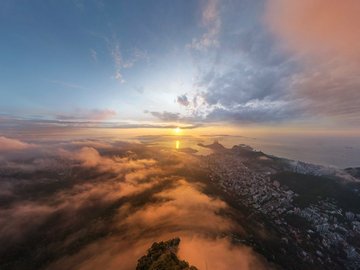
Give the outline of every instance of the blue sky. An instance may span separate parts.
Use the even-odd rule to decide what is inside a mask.
[[[225,122],[236,125],[251,124],[270,125],[275,123],[321,125],[331,128],[337,126],[352,127],[360,122],[359,105],[360,101],[358,72],[360,53],[356,46],[344,46],[360,40],[355,11],[359,9],[359,2],[351,0],[341,3],[337,1],[307,0],[297,3],[280,0],[268,0],[250,1],[246,0],[138,1],[73,0],[61,1],[11,1],[5,0],[0,2],[0,31],[2,41],[0,45],[0,114],[4,117],[76,121],[141,121],[199,123]],[[338,16],[342,11],[346,16]]]
[[[165,108],[177,105],[167,99],[175,100],[177,91],[181,92],[185,80],[191,80],[190,58],[185,49],[186,43],[196,31],[196,13],[200,12],[198,3],[194,1],[181,2],[159,1],[151,3],[147,1],[114,1],[107,3],[92,1],[83,2],[79,1],[2,1],[1,30],[3,41],[0,45],[1,53],[1,98],[0,103],[3,113],[26,115],[42,115],[46,117],[78,111],[111,109],[127,117],[144,117],[143,109]],[[116,78],[118,73],[122,78]]]

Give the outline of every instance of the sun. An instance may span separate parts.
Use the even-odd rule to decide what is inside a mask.
[[[176,127],[174,130],[174,131],[176,134],[180,134],[181,130],[181,128],[180,127]]]

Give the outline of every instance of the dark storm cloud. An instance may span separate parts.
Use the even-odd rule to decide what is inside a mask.
[[[220,236],[231,230],[241,230],[240,226],[218,213],[228,209],[228,205],[218,198],[207,195],[202,192],[204,186],[190,175],[185,175],[181,172],[198,170],[196,158],[184,153],[167,149],[158,149],[142,145],[108,140],[81,140],[31,144],[11,138],[6,138],[5,143],[17,146],[2,154],[0,165],[0,240],[2,244],[0,248],[0,266],[21,269],[125,269],[134,269],[137,259],[142,256],[153,241],[165,240],[175,236],[181,236],[184,249],[180,247],[181,256],[202,267],[205,259],[210,268],[224,270],[241,265],[243,269],[267,269],[250,248],[232,245],[228,239]],[[20,151],[24,155],[14,155]],[[204,247],[199,251],[199,245]]]

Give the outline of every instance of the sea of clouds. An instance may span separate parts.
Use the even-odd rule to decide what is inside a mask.
[[[227,235],[231,232],[241,232],[243,228],[224,215],[230,207],[220,198],[204,193],[206,187],[199,174],[190,173],[200,169],[197,157],[176,150],[147,145],[110,140],[87,140],[27,142],[12,138],[1,136],[0,141],[0,243],[0,269],[134,269],[138,260],[155,241],[167,240],[173,237],[181,237],[179,256],[201,269],[269,269],[265,261],[249,247],[233,244]]]

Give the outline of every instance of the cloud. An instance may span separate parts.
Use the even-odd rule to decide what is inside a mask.
[[[66,82],[58,80],[48,80],[48,82],[62,86],[68,88],[84,90],[89,90],[89,88],[85,87],[82,86],[75,83],[70,82]]]
[[[67,142],[59,143],[59,146],[62,147],[90,147],[94,148],[98,150],[104,150],[113,148],[113,146],[111,142],[107,142],[102,140],[94,139],[84,139],[80,140],[76,140],[69,142],[71,143]]]
[[[111,52],[115,66],[117,67],[121,67],[122,65],[122,56],[120,50],[120,45],[117,43],[115,43],[111,49]]]
[[[180,119],[180,114],[178,113],[174,113],[165,111],[161,112],[151,111],[152,112],[147,112],[149,113],[153,116],[161,120],[166,122],[177,121]]]
[[[88,167],[93,167],[97,166],[101,164],[103,165],[107,164],[113,165],[113,161],[111,159],[105,158],[103,159],[100,155],[98,151],[94,148],[90,147],[84,147],[79,151],[81,152],[77,153],[76,158],[77,159],[81,161],[83,166]]]
[[[153,202],[140,209],[133,209],[131,205],[126,204],[119,208],[111,230],[116,230],[126,226],[127,230],[118,235],[108,237],[86,247],[77,254],[67,258],[63,258],[51,265],[51,269],[60,269],[64,267],[82,269],[91,269],[101,267],[108,269],[133,269],[138,258],[142,256],[153,241],[158,241],[176,236],[180,236],[182,240],[179,254],[181,258],[196,262],[197,266],[201,268],[204,264],[208,265],[208,269],[230,269],[235,266],[241,266],[245,269],[269,269],[268,265],[260,260],[250,248],[232,245],[229,240],[221,237],[213,238],[209,235],[231,228],[231,222],[217,215],[218,211],[227,207],[225,203],[218,199],[211,198],[199,191],[197,185],[193,186],[184,180],[175,180],[174,187],[155,193]],[[193,198],[188,201],[188,197]]]
[[[42,224],[54,210],[53,208],[46,205],[42,205],[29,203],[23,203],[25,204],[18,205],[9,209],[0,209],[1,216],[0,221],[0,239],[10,241],[14,243],[21,241],[23,237],[26,237],[28,232],[36,228]]]
[[[59,120],[85,120],[98,121],[102,121],[110,119],[117,115],[117,114],[114,110],[110,109],[94,109],[92,110],[77,110],[71,114],[64,114],[58,115],[55,117]]]
[[[142,61],[149,61],[149,56],[147,52],[136,48],[133,49],[129,56],[124,59],[124,57],[120,49],[120,45],[118,41],[114,40],[110,42],[110,41],[106,39],[107,41],[114,64],[115,68],[115,73],[114,78],[120,82],[125,84],[125,80],[123,77],[123,69],[129,69],[133,67],[137,62]]]
[[[285,121],[304,118],[304,103],[303,98],[294,95],[295,90],[290,87],[294,76],[298,68],[296,61],[281,50],[274,41],[272,36],[261,23],[263,6],[260,2],[248,1],[228,2],[206,1],[203,9],[202,18],[203,25],[208,27],[209,31],[204,34],[204,41],[208,35],[212,36],[212,40],[216,41],[216,45],[202,46],[208,42],[194,42],[201,48],[206,48],[206,57],[197,54],[193,56],[197,71],[193,91],[187,93],[195,99],[190,103],[191,107],[187,116],[179,115],[180,119],[192,122],[211,122],[222,121],[243,123],[256,122],[274,122]]]
[[[76,153],[71,154],[75,159],[81,162],[82,166],[92,168],[90,167],[94,167],[102,171],[107,171],[120,173],[121,172],[125,172],[131,170],[141,170],[153,165],[156,163],[155,160],[143,159],[145,160],[139,159],[135,161],[130,160],[126,157],[123,158],[117,157],[112,158],[101,156],[99,152],[95,148],[91,147],[83,147]],[[143,174],[145,172],[140,172]]]
[[[134,88],[136,92],[140,93],[138,94],[143,94],[145,90],[143,86],[135,86]]]
[[[261,261],[251,249],[233,245],[223,235],[231,231],[242,232],[241,226],[233,222],[226,213],[229,209],[226,203],[203,192],[205,186],[189,176],[179,175],[183,169],[194,170],[197,165],[193,157],[180,152],[135,144],[96,140],[81,140],[44,143],[38,147],[46,152],[32,152],[33,157],[13,159],[12,164],[14,170],[8,170],[5,163],[0,163],[0,171],[7,176],[0,181],[0,239],[3,244],[0,248],[0,256],[5,259],[0,263],[21,268],[30,266],[36,270],[39,266],[50,269],[93,269],[99,268],[132,270],[139,259],[154,241],[160,241],[177,236],[181,236],[180,256],[202,267],[206,257],[209,269],[230,269],[237,263],[245,267]],[[35,166],[41,163],[45,165],[33,171],[24,169],[24,165]],[[193,251],[203,245],[199,252]],[[7,256],[7,254],[19,254],[16,256]]]
[[[186,107],[189,106],[190,103],[186,95],[184,94],[185,95],[181,95],[177,97],[177,103],[179,103],[181,105]]]
[[[93,61],[96,62],[98,61],[97,55],[97,51],[93,49],[88,50],[90,51],[90,55]]]
[[[124,81],[123,76],[120,70],[121,69],[117,69],[115,72],[115,74],[114,78],[120,82],[123,83],[125,83],[125,79]]]
[[[119,43],[115,42],[112,42],[110,45],[110,52],[114,63],[115,69],[115,73],[114,78],[120,82],[121,83],[125,83],[125,81],[123,78],[122,72],[121,71],[123,63],[122,58],[121,52]]]
[[[71,217],[90,208],[104,207],[125,196],[129,196],[150,188],[159,182],[155,180],[149,183],[143,182],[155,175],[162,175],[162,170],[158,168],[155,160],[147,159],[131,159],[125,156],[121,157],[116,156],[112,157],[101,156],[95,148],[87,146],[74,151],[59,149],[55,146],[45,159],[42,153],[34,152],[32,157],[28,162],[18,161],[13,161],[11,171],[7,163],[0,163],[0,170],[9,176],[0,183],[1,188],[0,199],[3,203],[10,201],[10,207],[0,208],[0,238],[9,244],[25,240],[33,230],[37,230],[54,215],[60,215],[59,226],[62,226],[62,230],[81,222],[75,220]],[[92,175],[92,182],[77,178],[75,171],[80,172],[84,169],[96,169],[88,172]],[[16,178],[10,179],[13,173],[24,173],[28,175],[33,175],[34,179],[25,179],[20,181]],[[35,175],[41,171],[46,172],[53,177],[45,181]],[[55,184],[61,176],[65,178],[53,192],[47,188]],[[22,198],[23,194],[31,194],[34,198],[30,200]],[[101,173],[116,173],[116,175],[101,176]],[[33,165],[35,170],[29,170]],[[121,181],[113,181],[117,179],[124,179]]]
[[[265,19],[269,27],[281,40],[286,48],[297,53],[302,53],[311,55],[311,57],[327,57],[333,55],[349,58],[360,58],[360,47],[357,45],[360,41],[360,30],[358,26],[360,23],[360,19],[358,15],[360,11],[360,5],[359,1],[353,0],[342,1],[330,0],[309,0],[297,1],[275,0],[267,0]]]
[[[181,99],[190,95],[204,102],[191,102],[190,116],[179,115],[175,118],[191,122],[206,122],[223,121],[243,123],[261,123],[290,122],[294,121],[311,122],[315,119],[320,122],[327,121],[346,126],[360,122],[360,91],[360,79],[358,75],[360,55],[359,45],[360,40],[359,19],[360,4],[357,0],[342,1],[308,0],[302,1],[268,0],[263,3],[251,1],[225,2],[207,1],[202,11],[202,23],[208,30],[203,37],[212,33],[212,40],[216,40],[216,46],[208,45],[198,39],[193,42],[193,47],[206,51],[206,58],[195,53],[194,62],[197,68],[197,74],[193,89],[183,96],[181,95],[176,98],[179,104],[187,104],[188,99]],[[158,119],[167,118],[158,113]]]
[[[202,193],[193,186],[183,180],[179,180],[174,183],[174,188],[154,194],[154,198],[158,199],[162,203],[158,203],[138,210],[128,217],[124,222],[135,229],[144,230],[144,228],[158,228],[171,226],[175,226],[174,229],[177,228],[185,230],[188,228],[195,231],[220,232],[231,228],[231,222],[215,214],[219,211],[227,207],[225,203],[218,199],[213,199]]]
[[[240,266],[243,269],[272,269],[269,265],[249,248],[241,246],[233,246],[228,239],[221,237],[211,237],[212,233],[229,229],[231,222],[217,215],[216,212],[227,207],[221,200],[209,197],[200,192],[199,187],[190,184],[184,180],[175,180],[174,188],[169,188],[154,194],[154,200],[143,208],[133,209],[131,205],[126,204],[119,208],[114,224],[113,230],[119,229],[125,226],[127,230],[118,235],[114,235],[100,240],[93,244],[87,246],[80,252],[70,257],[63,258],[51,265],[51,269],[73,268],[84,269],[91,269],[100,267],[108,269],[134,269],[137,259],[143,255],[152,242],[170,238],[176,236],[181,236],[179,256],[191,262],[200,268],[225,270]],[[188,197],[193,198],[188,201]]]
[[[180,244],[179,255],[182,258],[190,262],[200,269],[213,269],[222,270],[237,269],[248,270],[252,269],[256,270],[267,269],[273,269],[271,267],[254,254],[252,250],[246,247],[232,246],[228,239],[222,238],[212,239],[197,237],[191,238],[183,238]]]
[[[206,116],[206,120],[212,122],[217,122],[226,121],[236,123],[266,123],[287,121],[292,118],[295,118],[299,116],[301,112],[297,112],[296,108],[293,108],[293,104],[289,104],[283,101],[273,101],[265,100],[261,101],[257,100],[253,100],[247,103],[225,108],[215,108]]]
[[[149,59],[148,53],[137,48],[136,48],[134,49],[133,50],[131,56],[128,60],[124,62],[122,66],[125,68],[130,68],[134,66],[137,62],[144,60],[148,61]]]
[[[217,47],[219,44],[218,36],[220,32],[221,28],[221,19],[219,13],[220,8],[218,0],[209,0],[204,2],[207,3],[203,6],[202,17],[202,25],[206,30],[200,38],[194,38],[191,43],[187,44],[186,47],[192,49],[196,50],[203,51],[207,50],[208,48]]]
[[[199,85],[200,86],[205,88],[206,90],[203,95],[206,102],[210,105],[218,104],[224,106],[228,106],[242,104],[255,100],[278,100],[284,96],[286,92],[288,66],[270,66],[268,67],[260,65],[253,60],[251,60],[246,63],[240,63],[235,66],[223,74],[206,74]]]
[[[81,115],[82,110],[73,112],[72,115],[68,114],[63,114],[55,116],[56,119],[44,119],[40,118],[26,119],[18,118],[14,116],[0,119],[0,128],[2,131],[3,135],[12,136],[16,132],[23,132],[25,128],[29,132],[36,134],[41,134],[47,136],[49,133],[54,134],[63,135],[64,131],[67,135],[72,132],[76,132],[80,129],[94,128],[115,129],[150,129],[154,128],[159,129],[170,129],[178,127],[178,124],[164,123],[134,122],[124,122],[100,120],[87,119],[88,115]],[[183,124],[181,128],[189,129],[193,129],[202,125],[198,123],[190,124]],[[78,117],[82,117],[84,119],[78,119]],[[148,111],[144,111],[144,113],[149,113]],[[78,112],[79,116],[76,115]]]
[[[224,70],[216,65],[209,70],[206,70],[200,73],[196,82],[197,93],[193,96],[197,98],[192,104],[191,115],[186,117],[180,115],[179,119],[197,122],[216,122],[220,121],[244,123],[255,122],[255,123],[288,121],[304,117],[304,108],[307,104],[303,97],[295,95],[295,91],[291,86],[294,80],[297,68],[292,60],[285,57],[278,56],[278,52],[274,45],[269,41],[267,35],[259,31],[255,34],[249,33],[254,30],[252,29],[245,34],[241,33],[241,41],[255,42],[260,42],[265,45],[258,46],[250,45],[245,42],[238,45],[241,52],[236,53],[231,57],[236,61]],[[231,50],[227,54],[233,55],[232,51],[225,42],[221,51]],[[235,39],[232,35],[228,39]]]
[[[89,114],[89,118],[90,118],[94,120],[103,120],[108,119],[114,117],[117,113],[113,110],[109,109],[101,110],[94,109],[96,110],[92,110]]]
[[[338,121],[344,122],[348,119],[359,118],[360,109],[358,105],[360,101],[360,94],[358,90],[360,86],[360,80],[358,75],[360,55],[360,30],[358,26],[360,22],[360,2],[355,0],[341,1],[307,0],[301,1],[267,0],[264,18],[268,28],[278,40],[278,46],[295,56],[302,68],[293,77],[289,86],[296,90],[297,96],[306,100],[308,104],[308,110],[314,114],[338,118]]]
[[[4,137],[5,136],[0,136],[0,152],[15,151],[27,149],[35,147],[35,145],[24,142],[21,141],[16,139]]]
[[[330,63],[327,61],[324,63],[319,63],[315,66],[312,66],[293,76],[292,87],[297,90],[295,94],[297,97],[305,100],[307,104],[307,110],[314,115],[327,116],[340,123],[345,123],[355,119],[359,124],[360,116],[360,109],[358,105],[360,104],[360,93],[358,90],[360,87],[360,79],[357,75],[357,71],[359,67],[351,67],[351,63]]]

